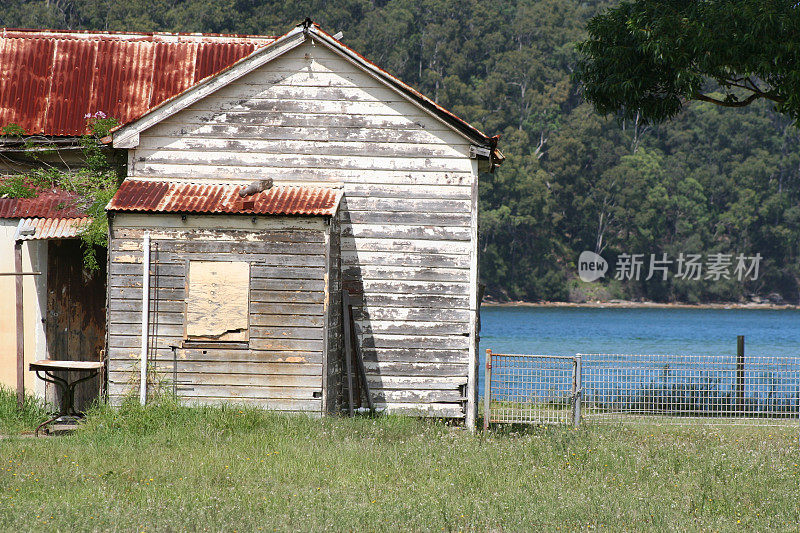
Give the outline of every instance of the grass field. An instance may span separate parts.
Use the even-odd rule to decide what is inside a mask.
[[[484,437],[444,424],[397,417],[342,419],[280,416],[250,409],[188,409],[165,402],[144,409],[132,404],[119,409],[99,408],[91,413],[85,425],[73,435],[35,439],[19,433],[30,430],[43,412],[33,403],[24,416],[15,416],[12,394],[0,394],[0,430],[8,435],[0,440],[0,529],[7,531],[196,531],[342,531],[432,531],[715,530],[800,531],[800,475],[797,428],[683,426],[655,427],[596,424],[579,429],[535,428],[523,431],[497,430]]]

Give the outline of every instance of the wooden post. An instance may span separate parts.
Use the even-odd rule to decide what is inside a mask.
[[[483,427],[484,431],[488,430],[489,426],[490,414],[491,379],[491,363],[492,353],[490,349],[486,349],[486,361],[485,384],[484,404]]]
[[[353,379],[352,370],[352,357],[351,334],[352,324],[350,314],[350,300],[348,291],[342,290],[342,296],[344,335],[344,348],[345,364],[347,376],[348,398],[348,409],[350,417],[354,415]]]
[[[361,376],[361,381],[367,401],[368,407],[371,413],[374,413],[375,409],[370,390],[369,384],[367,380],[367,375],[362,352],[360,347],[355,329],[355,320],[353,319],[352,306],[348,304],[348,314],[352,321],[351,334],[352,332],[351,340],[354,357],[355,356]]]
[[[14,247],[14,257],[16,277],[15,280],[16,305],[16,337],[17,359],[17,399],[18,407],[22,408],[24,401],[24,327],[23,304],[23,286],[22,265],[22,241],[16,241]]]
[[[736,396],[737,412],[744,413],[744,403],[745,365],[745,359],[744,336],[740,334],[737,338],[737,358],[736,381]]]

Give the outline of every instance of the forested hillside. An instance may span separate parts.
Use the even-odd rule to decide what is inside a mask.
[[[481,176],[481,274],[489,294],[501,299],[556,300],[595,298],[644,298],[662,301],[731,301],[770,296],[797,304],[800,276],[800,130],[764,103],[736,111],[695,103],[675,121],[656,127],[598,116],[582,99],[571,74],[576,62],[575,42],[582,38],[588,18],[613,2],[601,0],[498,0],[494,2],[430,0],[29,0],[8,0],[0,4],[0,25],[8,27],[281,34],[308,15],[330,33],[344,31],[343,41],[487,133],[502,135],[500,146],[508,160],[493,174]],[[673,260],[683,254],[733,254],[729,280],[662,278],[660,273],[645,281],[650,253]],[[577,259],[582,250],[600,252],[610,265],[604,283],[588,284],[577,280]],[[641,280],[613,280],[618,257],[623,254],[644,254]],[[734,276],[735,255],[755,256],[762,255],[758,278],[740,281]]]

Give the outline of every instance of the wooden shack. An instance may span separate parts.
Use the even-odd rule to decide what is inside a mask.
[[[355,328],[373,397],[379,409],[474,421],[476,402],[478,298],[477,204],[479,171],[490,171],[502,161],[496,142],[307,22],[113,132],[113,147],[128,150],[128,178],[108,208],[112,214],[109,274],[108,354],[110,361],[109,392],[116,403],[136,389],[140,374],[142,247],[145,232],[149,232],[152,251],[148,350],[153,386],[172,387],[185,402],[247,401],[275,409],[334,412],[341,402],[340,286],[352,294]],[[225,284],[195,285],[197,277],[231,281],[230,303],[218,307],[225,320],[193,322],[193,307],[201,302],[192,293],[211,295]],[[289,190],[306,199],[325,191],[337,201],[318,212],[307,213],[301,200],[285,211],[260,208]],[[241,200],[236,193],[253,180],[273,180],[274,187]]]

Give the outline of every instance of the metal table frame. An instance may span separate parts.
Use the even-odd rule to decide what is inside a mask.
[[[54,384],[62,393],[62,400],[59,412],[53,417],[38,426],[35,431],[35,436],[38,437],[39,431],[64,416],[81,417],[82,415],[74,410],[74,395],[76,386],[97,376],[104,368],[104,362],[86,361],[73,361],[41,360],[30,363],[29,368],[36,373],[37,377],[46,382]],[[90,372],[90,374],[71,382],[54,374],[56,371],[77,372]]]

